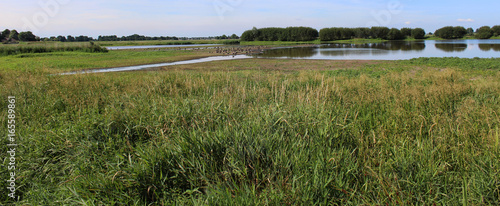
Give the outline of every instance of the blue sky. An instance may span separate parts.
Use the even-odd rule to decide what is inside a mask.
[[[329,27],[358,27],[375,26],[424,28],[428,32],[433,32],[437,29],[444,26],[460,26],[476,28],[485,25],[491,26],[500,25],[500,1],[496,0],[456,1],[446,0],[340,0],[336,1],[318,0],[301,1],[295,0],[198,0],[183,1],[138,0],[109,0],[105,1],[89,0],[84,1],[68,0],[19,0],[15,1],[1,1],[0,30],[7,28],[20,31],[31,30],[37,35],[42,37],[62,35],[86,35],[96,37],[100,35],[125,35],[138,34],[150,36],[171,36],[186,37],[229,35],[234,33],[238,35],[254,26],[258,28],[268,27],[308,26],[318,29]]]

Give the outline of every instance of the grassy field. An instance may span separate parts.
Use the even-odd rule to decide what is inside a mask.
[[[145,49],[123,50],[112,50],[106,53],[72,52],[29,53],[0,57],[2,61],[0,65],[0,71],[6,72],[23,73],[29,72],[39,74],[58,73],[63,72],[97,68],[103,68],[136,65],[159,63],[193,59],[210,56],[221,55],[216,53],[212,50],[178,50],[165,48],[163,49]]]
[[[250,59],[168,67],[152,71],[56,76],[46,75],[54,72],[179,60],[215,54],[208,51],[138,50],[134,51],[111,51],[107,53],[57,52],[46,54],[29,54],[0,57],[0,94],[0,125],[7,125],[7,96],[16,96],[18,145],[16,156],[19,205],[337,205],[500,205],[500,59],[425,58],[400,61],[349,61]],[[7,196],[7,182],[2,180],[0,203],[5,204],[12,202]],[[7,167],[0,167],[0,179],[9,179]],[[0,145],[1,151],[7,151],[7,139],[2,137]],[[7,126],[1,126],[0,133],[7,134]],[[3,152],[2,157],[5,166],[8,160]]]
[[[103,53],[108,52],[108,50],[92,42],[74,43],[66,43],[53,42],[49,43],[36,43],[10,44],[0,45],[0,56],[8,56],[20,54],[27,54],[29,53],[34,54],[45,53],[60,52],[77,51],[91,53]]]
[[[130,46],[151,45],[179,45],[200,44],[236,44],[240,42],[237,39],[233,40],[227,39],[229,40],[159,40],[137,41],[100,41],[96,42],[103,46]]]

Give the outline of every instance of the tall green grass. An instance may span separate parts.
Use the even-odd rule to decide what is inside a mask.
[[[89,69],[115,67],[159,63],[170,62],[201,58],[204,57],[219,55],[211,50],[192,50],[154,49],[149,50],[114,50],[104,53],[72,52],[33,53],[28,53],[1,57],[0,72],[16,72],[49,73],[58,73],[70,71],[77,71]]]
[[[64,76],[43,76],[3,73],[0,81],[2,98],[11,95],[17,96],[18,126],[20,139],[18,181],[21,200],[18,205],[235,205],[433,205],[498,205],[500,201],[500,142],[499,137],[500,73],[488,73],[489,68],[479,66],[473,74],[459,66],[430,66],[423,60],[393,62],[353,67],[349,69],[329,69],[329,64],[312,70],[262,69],[238,70],[235,65],[246,61],[220,63],[217,70],[203,70],[213,63],[185,70],[173,67],[167,71]],[[0,101],[0,125],[6,125],[6,101]],[[0,167],[1,180],[7,178],[6,167]],[[309,67],[309,62],[295,61],[296,66]],[[3,138],[0,147],[4,152],[7,144]],[[2,195],[0,201],[8,203],[8,198]],[[261,60],[265,65],[276,62]],[[0,130],[4,135],[7,129],[3,126]],[[5,182],[0,185],[5,194]],[[462,60],[444,59],[443,62]],[[441,60],[431,59],[436,64]]]
[[[20,54],[31,53],[47,53],[51,52],[72,51],[78,51],[94,53],[101,52],[108,52],[107,49],[91,42],[89,43],[83,43],[73,44],[75,43],[67,44],[61,43],[39,44],[30,44],[26,45],[22,44],[16,45],[4,45],[0,46],[0,56],[4,56]]]
[[[231,40],[159,40],[137,41],[99,41],[99,44],[105,46],[129,46],[150,45],[180,45],[201,44],[239,44],[239,40],[235,39]]]

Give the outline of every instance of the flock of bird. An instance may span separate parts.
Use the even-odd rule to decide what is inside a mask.
[[[180,47],[166,48],[168,51],[168,49],[181,50],[210,50],[207,52],[211,53],[215,53],[223,55],[231,55],[233,56],[243,54],[247,55],[261,53],[265,50],[271,48],[267,46],[223,46],[221,47],[184,47],[186,48]],[[144,50],[149,50],[158,51],[165,50],[165,48],[148,48]]]
[[[209,53],[216,53],[224,55],[230,55],[249,54],[262,53],[265,49],[269,49],[269,47],[265,46],[240,46],[236,47],[232,46],[234,47],[206,47],[188,48],[190,47],[184,48],[180,47],[176,47],[175,50],[205,50],[214,49],[209,51]],[[156,50],[163,50],[161,49],[153,49]]]
[[[263,46],[247,46],[245,47],[215,47],[215,51],[213,52],[225,55],[230,55],[247,54],[251,54],[260,53],[269,47]],[[212,53],[212,52],[213,51],[209,52]]]

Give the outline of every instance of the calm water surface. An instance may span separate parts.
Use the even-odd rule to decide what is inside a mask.
[[[75,72],[64,73],[60,75],[84,73],[92,73],[111,72],[141,70],[151,68],[175,65],[227,60],[254,58],[278,58],[301,59],[347,60],[400,60],[424,57],[449,57],[472,58],[476,57],[483,58],[500,58],[500,40],[450,40],[438,41],[429,40],[425,41],[392,41],[380,43],[356,44],[327,44],[309,47],[280,48],[267,50],[262,53],[254,55],[217,56],[191,60],[166,63],[99,69]],[[172,47],[207,46],[212,46],[204,44],[202,45],[167,45],[145,46],[110,47],[107,49],[122,49]]]
[[[380,43],[354,44],[328,44],[311,47],[289,48],[281,48],[269,50],[254,56],[260,58],[281,58],[304,59],[321,59],[340,60],[345,59],[368,60],[399,60],[416,58],[421,57],[449,57],[472,58],[476,57],[483,58],[496,58],[500,57],[500,40],[446,40],[440,41],[428,40],[426,41],[392,41]]]

